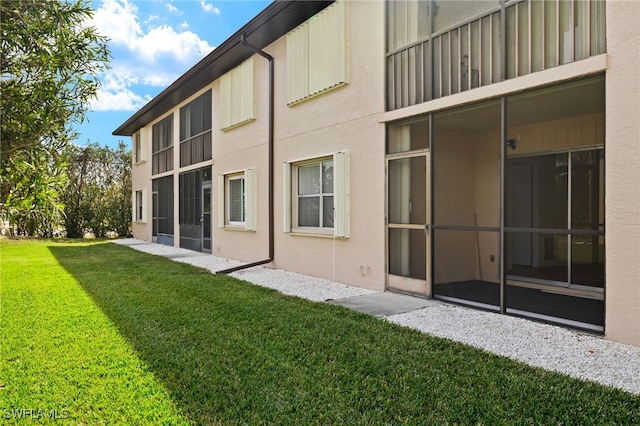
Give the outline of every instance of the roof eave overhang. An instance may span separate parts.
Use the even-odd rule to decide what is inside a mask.
[[[155,120],[221,76],[253,55],[254,53],[240,44],[240,36],[244,34],[248,42],[261,49],[272,43],[335,1],[336,0],[312,1],[276,0],[204,58],[186,72],[113,131],[112,135],[130,136],[139,129]]]

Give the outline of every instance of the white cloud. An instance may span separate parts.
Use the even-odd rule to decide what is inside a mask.
[[[204,0],[200,0],[200,4],[202,8],[203,11],[207,13],[212,13],[217,15],[221,14],[219,8],[215,7],[213,4],[205,2]]]
[[[129,45],[142,35],[142,30],[138,22],[137,14],[137,7],[126,0],[104,0],[101,6],[96,10],[91,23],[96,27],[99,33],[107,37],[114,43]]]
[[[174,59],[184,63],[190,62],[195,58],[201,58],[211,51],[212,47],[207,42],[200,39],[198,35],[190,31],[176,32],[175,29],[166,25],[151,29],[148,33],[137,39],[132,47],[135,49],[142,59],[152,61],[162,55],[173,56]]]
[[[184,31],[178,32],[173,28],[167,25],[162,25],[151,28],[148,32],[144,33],[141,28],[136,14],[137,8],[127,0],[104,0],[102,6],[96,11],[93,22],[100,33],[110,38],[112,43],[122,45],[128,48],[131,52],[150,60],[164,53],[173,53],[174,59],[181,61],[197,59],[202,57],[213,49],[209,44],[191,31]]]
[[[143,30],[137,7],[129,0],[104,0],[95,13],[90,25],[97,27],[98,32],[110,38],[110,45],[113,58],[111,62],[112,69],[107,71],[102,77],[103,85],[98,93],[98,99],[92,103],[92,108],[97,111],[120,110],[137,110],[151,98],[147,95],[142,95],[133,89],[133,85],[144,85],[158,87],[166,86],[176,79],[179,75],[211,51],[213,47],[194,33],[186,29],[184,20],[178,29],[165,24],[152,26],[147,30]],[[155,16],[151,15],[145,26],[155,22]]]
[[[134,111],[139,109],[147,103],[150,99],[150,97],[145,98],[135,93],[131,89],[125,89],[117,91],[99,90],[95,101],[91,103],[91,110],[96,111]]]
[[[145,25],[149,25],[150,24],[154,21],[160,20],[160,16],[156,15],[149,15],[149,16],[145,22],[144,23]]]
[[[130,86],[137,83],[137,79],[123,70],[113,70],[115,71],[105,76],[102,81],[102,85],[98,91],[97,98],[91,104],[91,109],[95,111],[127,111],[136,110],[140,108],[150,100],[150,96],[143,97],[132,90]]]
[[[173,4],[169,3],[165,3],[165,5],[170,12],[174,13],[178,12],[178,10]]]

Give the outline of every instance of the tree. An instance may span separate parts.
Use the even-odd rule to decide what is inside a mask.
[[[131,154],[122,141],[117,150],[113,150],[95,143],[82,147],[71,145],[67,146],[67,184],[62,197],[66,213],[64,223],[68,237],[75,238],[83,236],[85,232],[91,231],[97,237],[105,237],[108,231],[114,231],[121,236],[128,235],[130,231],[131,217]]]
[[[132,158],[132,153],[121,140],[118,147],[114,154],[113,173],[114,171],[114,181],[113,192],[109,199],[113,200],[110,210],[110,227],[121,236],[128,236],[131,232],[132,208],[131,198],[132,190],[131,170]]]
[[[11,158],[4,169],[9,171],[13,181],[11,189],[6,198],[7,214],[18,227],[21,234],[53,237],[55,227],[63,216],[63,205],[59,200],[59,196],[64,185],[66,178],[63,170],[43,152],[35,151],[26,157],[18,158],[16,162],[16,157]]]
[[[91,99],[95,97],[99,83],[97,75],[108,67],[109,54],[107,40],[85,24],[93,13],[88,0],[67,1],[63,0],[3,0],[0,4],[0,86],[2,93],[0,104],[2,113],[0,151],[0,215],[31,233],[48,234],[47,227],[60,216],[62,207],[58,201],[65,177],[64,147],[76,136],[71,126],[83,121]]]
[[[83,212],[84,206],[82,205],[83,191],[86,179],[85,177],[90,166],[88,150],[79,147],[74,145],[70,145],[67,149],[68,165],[67,169],[68,185],[62,196],[65,206],[65,212],[64,223],[67,237],[72,238],[78,238],[83,236],[86,225]]]

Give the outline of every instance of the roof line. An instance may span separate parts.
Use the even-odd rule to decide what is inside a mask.
[[[335,0],[325,1],[275,0],[252,19],[173,82],[113,131],[112,135],[130,136],[135,131],[166,112],[171,106],[159,112],[154,110],[163,104],[174,105],[181,102],[253,54],[241,45],[240,37],[243,33],[250,41],[252,34],[261,29],[279,15],[295,6],[304,10],[304,16],[309,17],[331,4]],[[229,53],[237,49],[242,49],[233,64],[231,62],[220,64],[227,69],[210,70],[213,72],[206,79],[197,80],[198,76],[214,66]],[[259,49],[276,40],[299,24],[297,23],[292,27],[281,33],[282,28],[277,28],[278,31],[268,34],[260,40],[252,41]],[[188,83],[193,83],[190,87],[186,87]],[[298,21],[292,20],[292,24]]]

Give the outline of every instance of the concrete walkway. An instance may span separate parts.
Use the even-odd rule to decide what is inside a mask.
[[[281,270],[256,267],[230,275],[254,284],[275,289],[285,294],[301,297],[309,300],[337,304],[436,336],[464,343],[538,367],[567,374],[573,377],[594,381],[640,395],[640,348],[609,341],[597,336],[515,317],[470,309],[441,302],[387,292],[378,292]],[[133,239],[115,240],[115,243],[148,253],[163,256],[178,262],[188,263],[215,272],[243,263],[183,249],[155,244]]]

